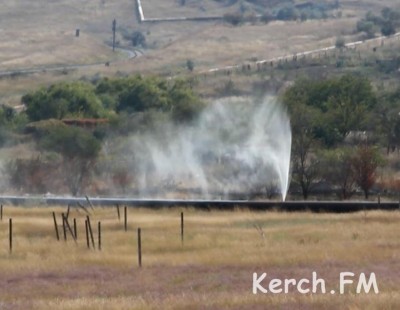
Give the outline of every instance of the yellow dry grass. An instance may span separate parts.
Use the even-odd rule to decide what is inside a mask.
[[[130,12],[135,8],[132,1],[125,1],[112,2],[106,1],[50,1],[46,0],[34,1],[24,1],[6,0],[2,2],[2,8],[0,12],[0,70],[53,65],[98,62],[114,59],[119,56],[112,52],[105,42],[111,39],[111,21],[118,16],[119,26],[131,25],[134,21]],[[75,38],[75,29],[80,29],[80,37]]]
[[[347,214],[328,214],[232,211],[215,211],[207,212],[190,209],[185,210],[185,241],[182,247],[180,237],[180,209],[167,209],[155,210],[128,208],[128,232],[123,229],[123,211],[121,207],[121,221],[118,222],[116,208],[97,208],[92,212],[91,221],[96,243],[98,220],[102,223],[102,251],[87,249],[84,234],[84,213],[73,209],[69,219],[78,218],[78,243],[74,244],[70,235],[65,243],[60,229],[61,241],[56,241],[51,211],[56,211],[60,225],[60,213],[67,209],[58,207],[11,207],[5,206],[3,221],[0,225],[0,276],[6,282],[0,283],[0,299],[3,303],[17,308],[29,306],[36,309],[152,309],[161,307],[166,309],[211,308],[261,308],[265,305],[295,309],[396,309],[400,304],[398,289],[400,282],[398,275],[400,242],[398,236],[400,232],[400,213],[376,211]],[[340,296],[317,294],[302,295],[298,293],[255,296],[251,293],[251,278],[254,271],[271,273],[281,278],[296,277],[310,277],[313,270],[336,287],[339,273],[345,271],[376,273],[380,290],[380,295],[371,294],[357,295],[350,293]],[[138,269],[136,231],[137,227],[142,227],[143,263],[142,271]],[[13,253],[8,253],[8,220],[13,217],[14,236]],[[20,297],[13,287],[24,287],[32,283]],[[40,285],[49,286],[48,290],[40,291]]]

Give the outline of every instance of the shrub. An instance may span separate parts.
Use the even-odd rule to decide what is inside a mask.
[[[223,20],[228,23],[232,24],[233,26],[237,26],[243,23],[244,19],[243,15],[239,13],[228,13],[223,15]]]

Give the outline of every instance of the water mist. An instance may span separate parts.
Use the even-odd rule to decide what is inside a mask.
[[[250,193],[263,191],[269,186],[275,186],[284,200],[288,189],[291,146],[291,135],[290,122],[285,109],[270,96],[261,101],[253,101],[241,98],[232,98],[219,100],[207,106],[196,121],[189,125],[178,125],[166,122],[159,125],[157,129],[144,133],[134,135],[130,140],[130,147],[134,160],[136,185],[142,198],[166,198],[166,191],[179,191],[187,194],[185,198],[193,198],[195,193],[204,199],[230,199],[234,194],[243,197]]]

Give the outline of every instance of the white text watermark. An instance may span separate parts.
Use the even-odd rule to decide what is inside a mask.
[[[328,292],[325,280],[318,277],[316,272],[313,272],[310,278],[295,279],[291,278],[289,279],[267,278],[267,273],[257,274],[259,273],[253,273],[253,294],[263,293],[264,294],[270,293],[271,294],[287,294],[290,290],[301,294],[320,293],[324,294],[328,293],[333,294],[339,293],[340,294],[344,294],[349,291],[352,287],[356,288],[355,292],[357,294],[366,293],[364,294],[372,293],[379,294],[379,289],[375,273],[373,271],[368,275],[361,273],[358,275],[352,272],[340,272],[337,283],[333,283],[339,290],[332,289]]]

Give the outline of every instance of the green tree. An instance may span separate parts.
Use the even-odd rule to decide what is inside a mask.
[[[351,131],[364,129],[367,126],[366,121],[369,114],[373,109],[376,103],[376,96],[369,81],[365,78],[353,75],[345,75],[339,78],[334,78],[323,80],[300,79],[291,87],[286,91],[283,97],[283,101],[288,105],[292,105],[300,102],[319,111],[318,119],[314,121],[312,130],[316,137],[320,139],[327,145],[331,146],[343,140],[346,135]]]
[[[117,107],[117,111],[138,112],[142,112],[151,109],[159,109],[165,111],[170,110],[170,102],[168,99],[168,89],[166,81],[155,77],[144,77],[138,76],[131,80],[128,87],[119,95],[119,103]]]
[[[318,117],[319,112],[315,108],[309,107],[300,103],[289,106],[289,110],[291,115],[291,123],[293,136],[292,139],[292,151],[291,155],[292,167],[292,177],[294,182],[298,184],[301,188],[304,199],[307,199],[313,186],[319,175],[319,159],[316,153],[318,147],[318,143],[313,132],[313,124]]]
[[[78,194],[83,192],[85,186],[84,182],[88,180],[101,148],[100,142],[90,133],[83,129],[76,127],[61,126],[55,128],[40,140],[40,146],[45,150],[52,151],[60,154],[62,161],[62,167],[65,183],[65,184],[70,190],[72,195],[76,196]]]
[[[365,32],[367,38],[373,38],[375,35],[375,25],[373,22],[364,20],[361,20],[357,22],[356,28],[358,32]]]
[[[194,119],[201,111],[204,107],[204,103],[200,99],[192,90],[186,80],[181,80],[177,79],[173,86],[169,89],[168,94],[172,109],[172,115],[175,121],[189,121]]]
[[[327,119],[330,120],[330,124],[334,125],[343,138],[351,131],[358,130],[362,130],[365,126],[365,122],[368,112],[372,110],[376,103],[376,96],[369,81],[364,78],[352,75],[346,75],[338,79],[333,81],[332,90],[334,93],[327,99],[326,104],[328,108]]]
[[[192,119],[200,112],[204,105],[197,95],[193,91],[190,85],[186,80],[178,79],[168,84],[164,79],[149,77],[145,78],[137,77],[132,80],[127,89],[120,94],[119,99],[119,103],[117,109],[118,112],[126,112],[130,113],[137,112],[144,112],[150,110],[156,110],[171,114],[176,121],[183,121]]]
[[[393,151],[400,146],[400,90],[396,90],[395,92],[383,94],[379,99],[379,105],[377,105],[374,112],[375,118],[374,116],[375,123],[374,123],[377,133],[380,137],[381,142],[386,148],[388,155],[391,150]]]
[[[62,83],[53,85],[46,89],[43,88],[35,92],[23,96],[22,101],[27,106],[26,113],[31,121],[37,121],[51,118],[60,119],[67,117],[86,117],[93,118],[101,117],[106,115],[105,109],[103,108],[102,103],[95,94],[93,85],[82,82]]]
[[[388,36],[392,35],[396,33],[396,30],[394,25],[393,22],[389,21],[385,21],[382,26],[381,28],[381,32],[383,34],[381,35]]]
[[[321,157],[321,167],[325,180],[331,183],[339,188],[338,196],[342,199],[347,199],[351,197],[354,193],[355,189],[355,177],[354,172],[352,168],[354,155],[354,149],[346,147],[336,148],[338,149],[325,150],[318,155]]]

